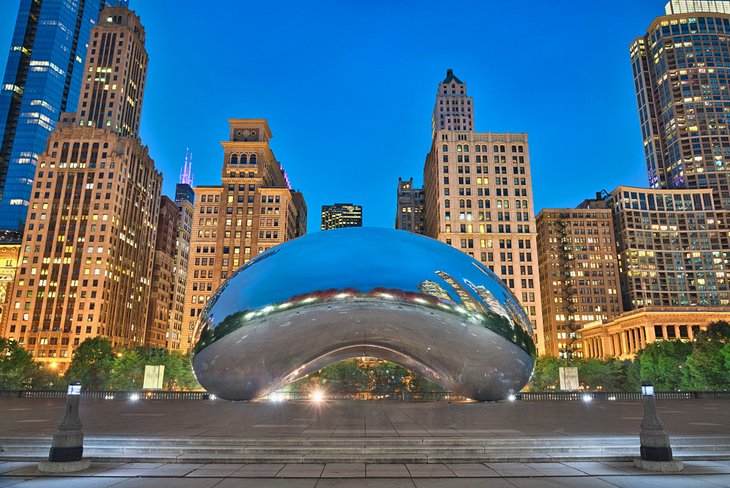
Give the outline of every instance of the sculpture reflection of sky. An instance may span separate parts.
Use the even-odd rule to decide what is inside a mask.
[[[482,264],[450,246],[429,238],[406,232],[387,229],[365,228],[347,228],[311,234],[278,246],[258,256],[239,269],[212,297],[201,316],[202,347],[249,321],[277,311],[329,300],[368,299],[403,301],[457,312],[474,321],[490,318],[487,325],[534,356],[530,322],[516,299],[502,281]]]

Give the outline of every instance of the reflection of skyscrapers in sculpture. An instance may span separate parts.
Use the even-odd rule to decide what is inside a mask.
[[[350,203],[336,203],[331,205],[323,205],[321,215],[321,230],[327,230],[351,227],[362,227],[362,206]]]
[[[21,0],[3,81],[0,88],[0,228],[23,232],[37,164],[41,153],[45,151],[47,138],[53,130],[60,114],[76,107],[84,75],[83,69],[91,30],[97,20],[104,1]]]
[[[505,317],[506,318],[510,318],[510,316],[502,305],[490,291],[485,286],[478,286],[468,280],[465,280],[465,284],[475,292],[484,302],[488,311]]]
[[[533,208],[528,141],[526,134],[497,133],[479,133],[474,131],[474,106],[472,98],[468,96],[466,84],[459,80],[450,69],[444,80],[439,84],[432,119],[432,143],[424,166],[424,186],[425,234],[454,247],[480,261],[498,276],[521,302],[532,323],[538,350],[543,351],[542,315],[538,274],[535,218]]]
[[[192,238],[185,301],[182,350],[190,347],[189,341],[197,318],[213,293],[223,283],[242,265],[263,252],[279,244],[302,235],[306,230],[306,204],[302,195],[291,189],[282,166],[276,159],[270,147],[271,131],[265,119],[229,119],[230,131],[229,140],[222,142],[224,156],[221,185],[195,187],[195,208],[192,229]]]
[[[447,273],[439,270],[435,272],[438,275],[453,288],[457,295],[461,300],[461,305],[465,307],[467,310],[475,312],[484,312],[483,306],[477,302],[468,290],[450,275]]]
[[[138,135],[148,59],[145,47],[145,32],[137,14],[125,8],[115,7],[102,11],[102,21],[93,29],[84,73],[93,73],[82,87],[77,113],[64,113],[49,139],[46,151],[40,156],[35,178],[38,191],[31,196],[22,258],[30,265],[21,267],[16,280],[14,307],[6,332],[39,359],[64,366],[70,361],[74,348],[88,337],[107,336],[115,347],[135,347],[143,344],[150,293],[162,178]],[[117,77],[116,83],[106,77],[110,73]]]
[[[424,280],[419,284],[418,288],[421,293],[439,298],[439,299],[450,302],[453,302],[453,300],[445,290],[437,283],[433,281],[429,280]]]

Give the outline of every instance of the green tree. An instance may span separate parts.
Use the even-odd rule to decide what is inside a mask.
[[[623,362],[613,358],[609,358],[602,360],[591,358],[592,359],[577,360],[573,365],[579,367],[579,379],[582,386],[588,389],[594,390],[599,389],[605,391],[618,391],[622,390],[626,381],[626,367]]]
[[[31,379],[39,368],[38,364],[34,362],[32,356],[21,346],[13,339],[0,338],[0,389],[25,389],[30,387],[32,383]]]
[[[682,388],[688,390],[710,391],[723,390],[727,390],[730,385],[730,370],[726,367],[725,360],[722,351],[724,346],[721,342],[712,341],[700,338],[693,344],[692,351],[686,361],[686,366],[683,370],[683,375]]]
[[[537,359],[529,384],[530,391],[541,391],[554,390],[558,389],[559,383],[559,367],[566,366],[566,362],[555,356],[543,355]]]
[[[118,351],[113,363],[112,369],[109,376],[109,388],[119,390],[128,390],[141,389],[143,384],[144,370],[144,361],[143,357],[140,353],[141,348],[136,350],[124,350]]]
[[[74,353],[70,366],[65,375],[66,379],[70,381],[80,381],[83,389],[98,390],[108,389],[111,372],[114,365],[115,356],[112,350],[111,343],[106,339],[102,337],[96,337],[84,340],[78,347]]]
[[[166,354],[165,361],[164,387],[167,389],[188,391],[202,388],[195,377],[192,368],[190,354],[183,354],[177,351],[173,351]]]
[[[676,340],[660,341],[648,345],[637,354],[640,366],[640,381],[651,381],[658,391],[675,391],[682,388],[683,372],[688,357],[692,351],[692,344]]]
[[[730,324],[726,321],[715,321],[717,322],[710,323],[705,331],[701,331],[696,338],[697,341],[706,340],[723,344],[730,342]]]
[[[641,386],[640,367],[640,359],[637,355],[633,361],[627,361],[626,378],[623,390],[626,391],[640,391]]]

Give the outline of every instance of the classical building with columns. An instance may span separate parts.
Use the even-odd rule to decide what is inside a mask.
[[[603,358],[614,357],[620,359],[632,359],[639,350],[658,340],[693,340],[698,332],[707,328],[709,324],[721,320],[730,321],[730,310],[720,307],[677,307],[666,309],[662,307],[644,307],[623,314],[611,321],[598,321],[587,324],[582,328],[583,353],[585,358]]]

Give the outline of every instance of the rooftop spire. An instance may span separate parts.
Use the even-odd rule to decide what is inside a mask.
[[[187,147],[184,162],[184,166],[182,167],[180,172],[179,183],[188,185],[193,186],[192,161],[192,154]]]
[[[453,81],[459,84],[463,84],[463,83],[459,78],[455,76],[452,69],[447,69],[446,79],[442,82],[445,83],[449,83]]]

